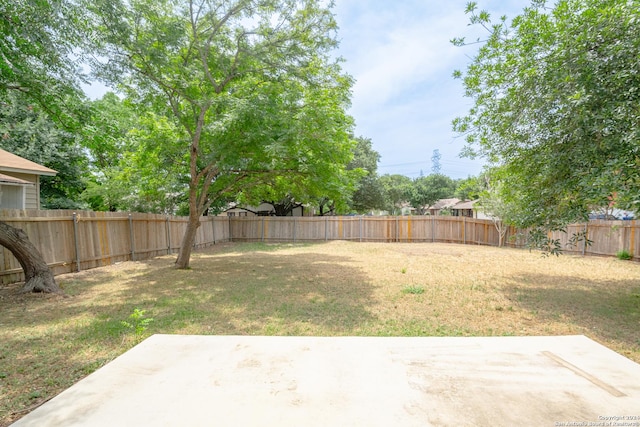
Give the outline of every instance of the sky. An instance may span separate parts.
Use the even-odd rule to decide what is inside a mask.
[[[378,174],[401,174],[413,178],[432,173],[434,149],[440,152],[440,173],[455,179],[478,175],[484,164],[481,159],[472,160],[459,157],[465,142],[452,131],[451,122],[456,117],[465,115],[471,106],[470,99],[464,97],[462,82],[453,78],[452,73],[457,69],[464,71],[479,46],[455,47],[449,41],[455,37],[465,37],[469,40],[475,40],[483,34],[479,28],[468,26],[469,18],[464,12],[468,0],[335,0],[334,13],[339,26],[338,37],[340,45],[335,54],[343,58],[342,68],[355,79],[349,113],[356,121],[355,135],[371,139],[373,147],[381,156],[378,166]],[[496,19],[503,15],[513,18],[530,4],[530,0],[478,0],[479,8],[486,10]],[[93,99],[101,96],[108,89],[96,82],[92,87],[85,86],[85,91]]]
[[[479,46],[455,47],[450,42],[451,38],[467,36],[467,40],[476,40],[481,34],[479,28],[468,26],[468,17],[464,12],[468,0],[336,0],[335,15],[340,28],[338,35],[340,42],[338,54],[344,58],[343,69],[357,80],[352,90],[352,105],[349,112],[356,122],[355,135],[370,138],[373,148],[381,155],[377,174],[401,174],[414,178],[432,173],[434,150],[440,150],[440,173],[456,179],[477,175],[482,169],[483,161],[465,159],[458,157],[465,142],[452,131],[451,121],[456,117],[465,115],[471,106],[471,100],[464,97],[462,82],[451,77],[454,70],[464,70]],[[530,4],[530,0],[478,0],[479,9],[487,10],[495,20],[504,15],[512,19]]]

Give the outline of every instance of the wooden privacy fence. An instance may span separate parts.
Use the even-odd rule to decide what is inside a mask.
[[[141,260],[172,253],[179,249],[188,218],[153,214],[56,210],[45,211],[37,210],[0,210],[0,220],[25,231],[31,241],[38,248],[55,275],[103,266],[129,260]],[[202,217],[196,238],[195,247],[201,247],[229,240],[229,219],[222,217]],[[0,247],[0,283],[4,284],[24,280],[21,266],[8,249]]]
[[[236,241],[253,242],[257,241],[270,242],[291,242],[344,240],[364,242],[446,242],[470,244],[497,245],[499,236],[491,220],[481,220],[462,217],[432,216],[387,216],[383,217],[353,216],[326,216],[324,217],[250,217],[234,218],[230,223],[231,240]]]
[[[56,274],[82,270],[129,260],[140,260],[172,253],[179,249],[188,218],[152,214],[75,211],[0,210],[0,220],[24,230]],[[366,242],[442,242],[498,246],[499,236],[492,221],[461,217],[435,216],[370,217],[349,216],[342,217],[329,216],[321,217],[202,217],[196,238],[195,248],[228,241],[249,242],[305,242],[339,240]],[[560,240],[565,252],[612,256],[622,250],[628,250],[636,260],[640,258],[640,228],[635,221],[593,221],[586,224],[569,225],[566,233],[556,232],[550,234],[551,238]],[[22,271],[18,262],[5,247],[0,253],[0,281],[4,284],[23,280]],[[508,228],[504,246],[525,247],[525,231]],[[570,249],[566,244],[573,233],[586,232],[592,243],[589,247],[582,242]]]
[[[441,242],[498,246],[499,242],[499,235],[492,221],[488,220],[452,216],[336,217],[252,217],[234,218],[230,223],[230,240],[248,242],[293,242],[343,240],[366,242]],[[613,256],[623,249],[633,254],[634,259],[640,259],[640,227],[636,221],[592,221],[587,223],[568,225],[566,232],[554,232],[547,235],[553,239],[559,239],[564,251],[570,253]],[[520,248],[525,247],[527,231],[509,227],[504,240],[504,246]],[[572,235],[587,232],[588,238],[593,242],[587,246],[583,240],[573,247],[567,245]]]

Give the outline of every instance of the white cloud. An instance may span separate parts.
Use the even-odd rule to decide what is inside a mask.
[[[348,64],[346,68],[358,78],[354,90],[354,101],[372,108],[387,102],[422,82],[435,79],[439,73],[447,72],[456,56],[453,48],[444,34],[449,22],[444,19],[429,23],[423,20],[396,14],[387,14],[385,22],[379,18],[372,22],[373,26],[362,32],[348,42]],[[375,30],[379,31],[376,35]]]
[[[475,48],[457,48],[450,43],[450,39],[461,36],[478,37],[478,30],[467,26],[468,18],[464,13],[466,0],[437,1],[433,0],[338,0],[335,10],[340,27],[339,36],[341,40],[339,54],[345,58],[344,69],[356,79],[350,112],[357,121],[356,134],[371,138],[375,148],[381,155],[379,173],[401,173],[416,177],[421,169],[426,173],[430,173],[433,150],[438,149],[442,155],[442,172],[457,178],[479,173],[483,163],[459,158],[463,143],[451,130],[451,120],[457,116],[464,115],[470,106],[469,100],[464,98],[461,82],[452,79],[454,69],[464,69]],[[528,0],[486,0],[483,7],[497,15],[510,8],[509,15],[513,16],[528,4]]]

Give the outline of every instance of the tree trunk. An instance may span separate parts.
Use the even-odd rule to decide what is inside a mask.
[[[504,238],[506,234],[507,229],[508,225],[507,227],[501,220],[495,221],[494,219],[494,224],[497,231],[499,235],[499,243],[498,247],[503,247],[504,243]]]
[[[41,292],[63,294],[63,292],[56,283],[53,274],[47,265],[37,248],[32,244],[23,230],[12,227],[5,223],[0,221],[0,244],[10,250],[11,252],[19,262],[25,274],[25,283],[20,292]]]
[[[174,266],[179,269],[185,269],[189,268],[190,257],[195,240],[196,234],[200,224],[200,219],[197,213],[195,215],[190,213],[189,220],[186,230],[183,236],[179,253]]]
[[[293,210],[301,206],[303,204],[290,201],[286,201],[274,202],[273,201],[269,203],[271,203],[274,207],[275,212],[275,216],[282,217],[291,215]]]

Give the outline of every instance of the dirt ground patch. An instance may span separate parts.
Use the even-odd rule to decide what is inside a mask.
[[[174,270],[172,256],[122,264],[56,277],[68,297],[33,294],[17,296],[18,284],[0,288],[0,425],[7,425],[154,333],[174,334],[417,336],[584,335],[640,363],[640,264],[611,258],[568,256],[544,258],[538,253],[512,249],[426,243],[414,244],[352,243],[338,241],[319,244],[221,244],[193,254],[190,270]],[[151,319],[139,333],[123,324],[136,309],[144,310],[144,318]]]

